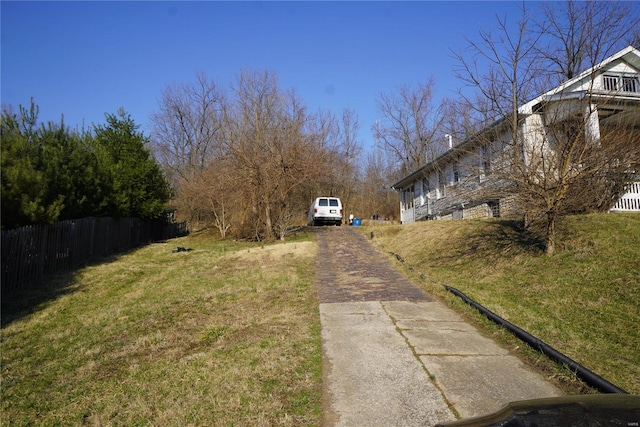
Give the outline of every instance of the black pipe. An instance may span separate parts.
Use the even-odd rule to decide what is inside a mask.
[[[550,358],[564,365],[575,373],[580,378],[590,386],[595,388],[604,393],[609,393],[628,394],[627,392],[609,382],[565,355],[559,352],[549,345],[499,316],[474,301],[460,291],[447,285],[443,285],[445,289],[454,294],[479,311],[492,321],[506,328],[520,339],[525,342],[534,349],[539,351]]]

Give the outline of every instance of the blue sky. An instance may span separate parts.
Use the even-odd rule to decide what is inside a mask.
[[[58,121],[63,113],[66,125],[72,128],[105,123],[104,114],[115,112],[123,106],[148,136],[150,132],[149,116],[157,109],[162,90],[165,86],[193,82],[197,72],[203,72],[223,87],[229,87],[238,72],[248,69],[268,69],[275,72],[283,89],[295,89],[310,111],[330,110],[339,115],[344,108],[356,109],[361,124],[360,138],[368,147],[374,143],[370,129],[378,117],[376,101],[380,93],[392,93],[399,85],[424,83],[430,76],[435,77],[438,97],[452,96],[461,83],[454,78],[451,50],[458,51],[468,45],[464,37],[476,38],[480,28],[495,28],[496,14],[517,19],[521,2],[507,2],[222,2],[17,2],[1,1],[1,100],[4,105],[28,105],[31,96],[40,108],[40,121]],[[527,2],[528,7],[536,7],[537,3]]]

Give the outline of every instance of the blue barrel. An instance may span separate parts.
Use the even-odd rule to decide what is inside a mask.
[[[352,223],[353,226],[361,226],[362,224],[362,219],[360,218],[353,218]]]

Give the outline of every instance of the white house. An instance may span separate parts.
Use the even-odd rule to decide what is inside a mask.
[[[500,164],[500,153],[510,142],[509,120],[503,118],[488,126],[477,134],[456,145],[450,146],[449,150],[392,185],[400,194],[400,211],[403,224],[425,219],[455,219],[505,216],[518,211],[512,200],[504,191],[487,191],[487,185],[497,186],[495,180],[489,179],[494,169]],[[598,142],[602,128],[610,123],[623,123],[635,132],[640,132],[640,51],[629,46],[579,75],[521,106],[518,110],[519,132],[525,146],[535,147],[546,146],[521,153],[525,157],[539,152],[542,157],[554,141],[549,129],[571,116],[579,115],[583,118],[584,138]],[[636,182],[611,210],[640,212],[640,182]]]

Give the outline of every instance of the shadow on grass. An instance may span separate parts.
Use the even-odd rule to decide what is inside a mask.
[[[443,254],[443,257],[453,259],[476,258],[481,257],[488,262],[497,259],[512,257],[522,254],[542,254],[544,250],[544,241],[539,234],[524,229],[522,220],[506,220],[502,219],[484,222],[482,227],[475,227],[471,232],[462,234],[457,238],[450,235],[448,244],[456,248],[456,252],[449,254]]]
[[[55,300],[64,295],[74,292],[77,287],[75,281],[75,272],[69,272],[46,278],[41,281],[3,295],[1,303],[1,323],[3,328],[14,322],[19,320],[37,311],[49,302]]]
[[[496,248],[506,251],[512,250],[525,251],[543,252],[545,248],[545,242],[539,230],[533,229],[525,229],[523,220],[502,220],[495,223],[494,234]]]
[[[65,272],[56,274],[46,277],[40,281],[29,284],[20,289],[3,292],[0,307],[1,310],[0,315],[1,327],[4,328],[12,323],[40,310],[50,302],[54,301],[62,296],[75,292],[78,288],[77,275],[80,270],[89,266],[103,264],[113,262],[119,258],[132,252],[140,248],[133,248],[126,251],[92,260],[85,265]]]

